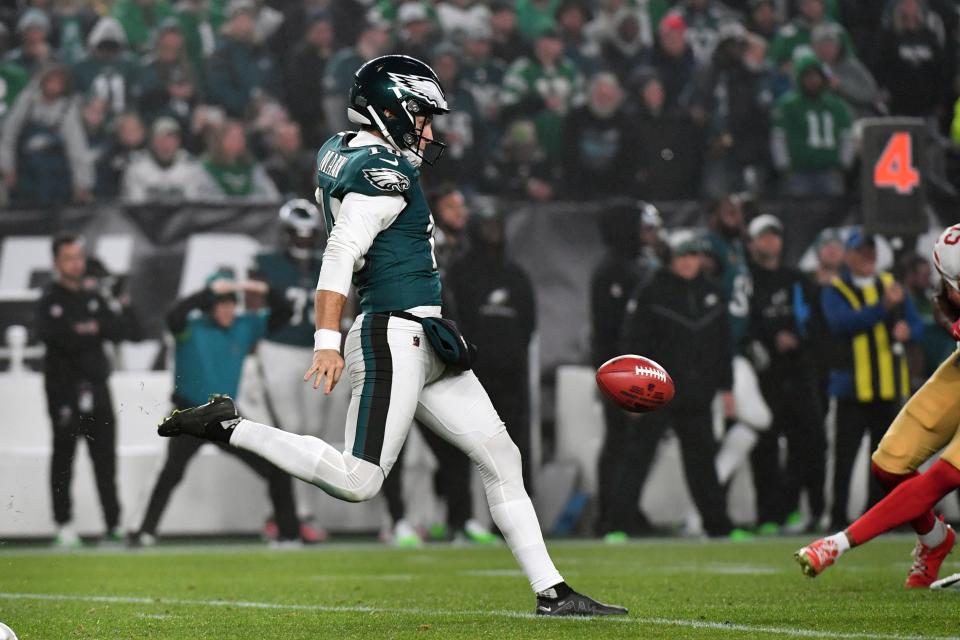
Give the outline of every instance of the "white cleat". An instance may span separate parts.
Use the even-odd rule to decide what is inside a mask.
[[[950,576],[937,580],[930,585],[930,589],[937,590],[949,590],[960,591],[960,573],[956,573]]]

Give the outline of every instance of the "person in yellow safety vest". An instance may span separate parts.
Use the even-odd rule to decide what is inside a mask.
[[[854,462],[864,433],[869,433],[872,449],[876,447],[909,393],[909,377],[905,355],[905,345],[920,338],[923,330],[922,321],[913,304],[891,274],[877,271],[875,238],[856,228],[846,240],[845,263],[839,274],[821,293],[821,305],[824,317],[835,342],[831,366],[829,389],[837,404],[836,415],[832,528],[842,528],[849,522],[847,501]],[[882,497],[883,489],[876,480],[870,480],[870,506]]]

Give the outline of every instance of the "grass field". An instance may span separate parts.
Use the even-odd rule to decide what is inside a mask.
[[[631,613],[626,619],[537,619],[531,615],[535,603],[507,548],[464,549],[442,546],[396,551],[374,544],[333,544],[301,551],[268,551],[258,545],[233,544],[161,547],[141,552],[85,550],[71,553],[5,546],[0,553],[0,616],[23,640],[98,639],[277,639],[486,638],[593,638],[861,638],[868,639],[945,638],[960,635],[960,592],[908,592],[900,588],[910,561],[910,537],[883,538],[844,557],[842,565],[815,580],[804,579],[790,557],[802,540],[783,539],[742,544],[653,541],[610,547],[581,541],[550,544],[556,562],[570,584],[605,601],[627,605]],[[944,570],[956,573],[960,563],[951,558]]]

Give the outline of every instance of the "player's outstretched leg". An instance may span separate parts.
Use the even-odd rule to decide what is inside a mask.
[[[841,555],[854,546],[864,544],[878,535],[919,518],[933,507],[943,496],[960,486],[960,470],[944,460],[938,460],[924,473],[903,482],[846,530],[816,541],[798,550],[794,555],[804,574],[811,577],[817,576],[834,563]],[[921,537],[918,544],[919,553],[915,550],[915,564],[906,584],[907,588],[926,587],[935,581],[941,564],[956,543],[956,535],[950,527],[937,520],[933,530]]]
[[[282,470],[304,481],[315,485],[334,497],[351,502],[358,502],[370,499],[378,493],[385,476],[380,466],[340,451],[318,438],[295,434],[247,420],[238,415],[234,402],[228,396],[215,396],[206,404],[175,412],[158,426],[159,435],[169,437],[188,434],[213,441],[225,443],[261,456]]]
[[[476,464],[480,472],[492,517],[530,583],[537,599],[536,614],[546,616],[598,616],[627,614],[626,608],[603,604],[575,591],[566,584],[554,565],[546,548],[536,513],[523,484],[521,456],[479,381],[471,371],[447,376],[422,388],[416,416],[418,421],[465,452]]]

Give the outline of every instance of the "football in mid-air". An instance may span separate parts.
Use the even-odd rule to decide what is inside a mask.
[[[596,374],[596,383],[603,393],[623,408],[629,411],[639,413],[649,412],[664,406],[674,397],[675,387],[672,379],[665,369],[653,360],[637,355],[620,355],[601,365]]]

